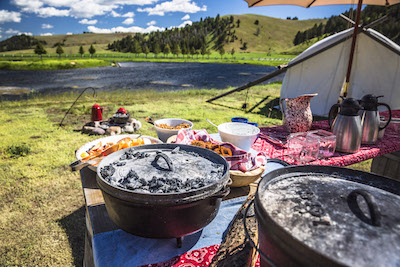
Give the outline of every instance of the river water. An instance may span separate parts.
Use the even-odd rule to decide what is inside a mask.
[[[9,91],[15,89],[21,88],[38,91],[44,93],[61,92],[73,90],[80,90],[87,87],[93,87],[103,90],[127,89],[132,90],[152,89],[157,90],[179,90],[192,88],[201,89],[225,89],[229,87],[238,87],[260,78],[276,70],[276,67],[244,64],[184,63],[128,62],[120,62],[118,67],[106,67],[79,69],[40,71],[16,71],[0,70],[0,89]],[[268,81],[269,82],[282,80],[284,76],[280,75]]]

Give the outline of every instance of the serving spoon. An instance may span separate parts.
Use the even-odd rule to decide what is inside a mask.
[[[217,128],[219,127],[208,119],[206,119],[206,121]]]

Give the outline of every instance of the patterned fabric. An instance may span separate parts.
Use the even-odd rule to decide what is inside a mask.
[[[167,261],[160,263],[153,264],[142,266],[143,267],[207,267],[211,263],[213,258],[216,254],[220,246],[219,244],[207,247],[196,250],[190,251],[180,256],[175,257]],[[259,257],[254,267],[260,267]]]
[[[306,163],[307,165],[344,166],[350,165],[386,154],[400,150],[400,131],[394,127],[386,127],[383,138],[373,145],[362,145],[359,152],[350,154],[346,153],[335,152],[334,156],[330,158],[312,161],[313,162]],[[293,165],[297,165],[302,164],[287,156],[289,151],[285,148],[263,138],[258,138],[252,147],[255,150],[265,152],[269,158],[278,158],[284,160]],[[261,132],[260,137],[269,134],[273,136],[284,137],[289,135],[284,129],[282,125],[277,127],[260,128]],[[321,129],[330,131],[330,129],[327,121],[316,121],[318,122],[313,122],[311,130]],[[392,110],[392,117],[399,118],[400,116],[400,110]],[[387,117],[387,112],[382,112],[380,115]]]
[[[212,139],[205,129],[199,130],[191,130],[181,129],[178,133],[177,138],[175,143],[182,144],[191,144],[191,142],[195,140],[199,141],[210,142],[214,144],[218,144],[225,147],[230,149],[232,152],[232,157],[224,157],[230,165],[230,170],[239,170],[243,172],[249,171],[257,168],[265,164],[266,158],[266,154],[263,152],[259,152],[255,156],[245,151],[238,148],[230,143],[221,143],[216,141]]]
[[[353,164],[382,155],[400,150],[400,129],[393,127],[388,127],[385,131],[384,137],[374,145],[362,145],[362,146],[359,152],[352,154],[341,153],[335,152],[334,157],[322,160],[316,160],[307,164],[320,165],[345,166]],[[218,244],[211,246],[191,251],[164,262],[148,265],[148,267],[205,267],[209,265],[218,250],[220,245]],[[252,147],[254,150],[263,151],[272,158],[280,158],[287,161],[292,164],[299,164],[292,159],[286,156],[287,150],[283,147],[261,138],[258,138]],[[264,134],[272,134],[276,136],[286,136],[289,134],[284,130],[283,126],[278,126],[280,127],[261,128],[261,132]],[[327,121],[313,122],[312,129],[318,129],[329,130],[329,126]],[[400,110],[392,111],[392,116],[395,117],[400,118]],[[206,133],[203,132],[195,138],[205,138]],[[189,139],[186,139],[188,133],[183,133],[180,140]],[[259,267],[260,263],[258,258],[255,266]],[[387,113],[384,112],[380,114],[387,117]],[[206,141],[202,139],[194,139],[198,140]],[[193,133],[195,137],[197,133]]]

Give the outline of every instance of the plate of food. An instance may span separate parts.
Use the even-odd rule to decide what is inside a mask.
[[[126,148],[139,145],[152,144],[163,143],[158,139],[150,136],[146,136],[137,134],[130,134],[128,135],[117,135],[100,138],[87,143],[82,146],[77,150],[76,149],[75,155],[77,160],[70,164],[73,171],[79,170],[87,165],[91,170],[95,171],[97,170],[97,166],[102,159],[108,155],[116,151]]]

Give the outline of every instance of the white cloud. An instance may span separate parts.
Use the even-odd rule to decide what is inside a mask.
[[[44,33],[40,34],[40,36],[51,36],[54,34],[50,33]]]
[[[134,17],[134,13],[132,12],[128,12],[123,15],[122,16],[122,17],[126,17],[130,18]]]
[[[92,18],[93,16],[102,15],[111,12],[113,16],[119,17],[120,16],[129,18],[134,16],[134,12],[129,12],[123,15],[118,14],[115,10],[121,8],[125,5],[138,5],[140,6],[154,4],[160,0],[87,0],[11,0],[11,3],[20,8],[22,12],[35,13],[42,17],[61,16],[71,16],[77,18]]]
[[[134,13],[132,12],[128,12],[122,15],[118,13],[113,10],[111,12],[111,16],[116,17],[125,17],[130,18],[134,17]]]
[[[10,28],[11,29],[9,29],[4,33],[9,34],[17,34],[21,32],[19,30],[15,30]]]
[[[84,19],[82,20],[80,20],[79,23],[82,24],[94,25],[95,24],[99,21],[95,20],[92,20]]]
[[[118,13],[113,10],[110,12],[110,13],[112,17],[121,17],[121,14]]]
[[[151,26],[156,24],[156,21],[154,20],[151,21],[146,24],[149,26]]]
[[[10,28],[11,29],[6,30],[5,33],[5,34],[10,35],[21,35],[23,34],[31,36],[34,35],[30,32],[20,32],[19,30],[15,30]]]
[[[146,28],[142,28],[137,26],[128,27],[124,27],[118,26],[120,27],[114,27],[110,29],[104,29],[98,28],[94,26],[88,26],[88,30],[91,32],[96,33],[113,33],[118,32],[131,33],[129,32],[136,33],[147,33],[155,31],[162,31],[165,29],[163,28],[162,28],[154,26],[150,26]]]
[[[130,25],[133,24],[134,20],[133,18],[127,18],[127,19],[122,22],[122,23],[126,25]]]
[[[42,24],[42,29],[49,29],[53,28],[53,26],[49,24]]]
[[[203,7],[199,7],[196,3],[191,0],[171,0],[173,1],[165,2],[158,4],[152,8],[138,8],[137,11],[140,12],[146,12],[150,15],[155,15],[164,16],[166,12],[179,12],[192,13],[196,13],[200,11],[205,11],[207,10],[207,6],[203,5]]]
[[[19,32],[18,35],[26,35],[31,36],[34,35],[30,32]]]
[[[88,1],[77,1],[74,5],[70,7],[70,15],[77,18],[91,18],[94,16],[100,16],[112,11],[113,10],[119,7],[117,5],[110,3],[111,1],[106,4],[100,3],[95,2],[97,1],[90,1],[86,0]]]
[[[58,16],[64,17],[65,16],[69,16],[70,12],[69,10],[63,9],[57,9],[53,7],[46,7],[42,8],[36,9],[34,13],[38,14],[41,17],[45,18],[49,17]]]
[[[186,26],[187,25],[192,25],[192,21],[188,20],[186,21],[185,21],[181,24],[178,26],[176,27],[181,28],[182,28]]]
[[[185,15],[185,16],[180,19],[183,20],[189,20],[190,19],[190,15],[188,14]]]
[[[66,35],[73,35],[73,33],[71,32],[67,32]]]
[[[21,20],[21,14],[19,12],[15,12],[11,11],[12,12],[5,10],[0,10],[0,23],[13,22],[19,23]]]

